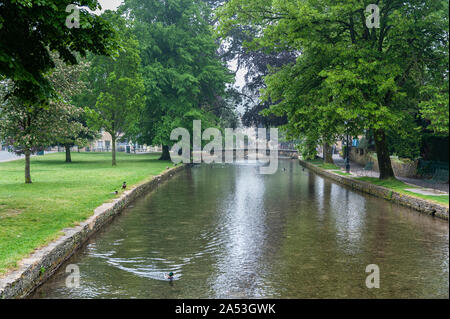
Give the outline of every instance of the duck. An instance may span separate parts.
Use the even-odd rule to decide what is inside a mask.
[[[167,273],[169,274],[165,274],[165,278],[169,280],[173,280],[174,279],[173,275],[174,277],[174,273],[172,272]]]

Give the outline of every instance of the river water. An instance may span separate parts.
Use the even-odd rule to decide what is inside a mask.
[[[99,232],[48,281],[33,294],[33,298],[449,298],[449,246],[448,223],[380,199],[357,192],[325,179],[301,167],[296,160],[280,161],[280,168],[275,175],[259,175],[257,166],[249,164],[203,165],[184,170],[135,203],[109,225]],[[366,288],[366,267],[371,264],[378,265],[380,276],[380,288]],[[70,264],[78,265],[80,272],[80,285],[76,288],[66,288],[66,267]],[[174,281],[166,280],[164,274],[170,271],[174,272]]]

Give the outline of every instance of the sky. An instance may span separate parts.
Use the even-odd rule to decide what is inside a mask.
[[[117,7],[124,1],[120,0],[98,0],[102,7],[102,11],[109,10],[113,10],[117,9]]]

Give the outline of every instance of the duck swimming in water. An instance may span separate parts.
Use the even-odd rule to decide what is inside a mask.
[[[169,280],[173,280],[174,279],[173,275],[174,276],[173,272],[169,272],[168,274],[165,274],[165,278]]]

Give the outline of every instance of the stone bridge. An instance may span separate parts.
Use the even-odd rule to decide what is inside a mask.
[[[294,149],[278,149],[278,157],[298,158],[299,155],[298,150]],[[227,149],[222,150],[222,154],[228,151],[233,152],[233,157],[236,157],[236,153],[239,151],[244,152],[244,157],[248,157],[249,150],[250,149],[247,148],[243,149],[232,149],[225,150]],[[251,149],[251,151],[255,154],[259,151],[256,149]],[[271,150],[267,149],[266,151],[266,155],[270,155]]]

